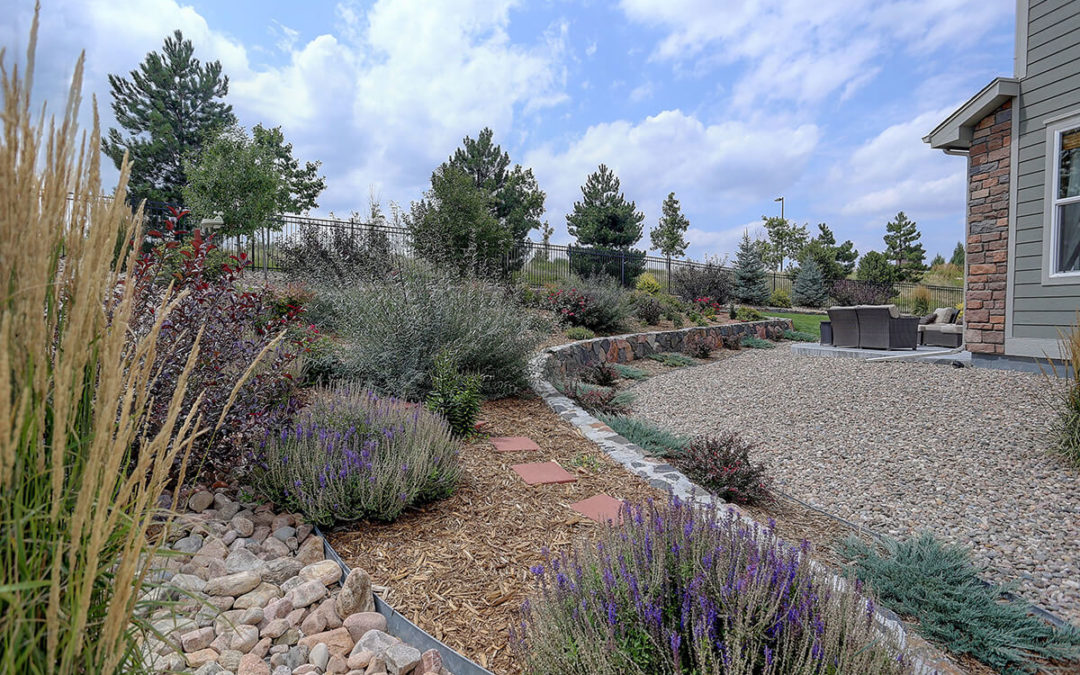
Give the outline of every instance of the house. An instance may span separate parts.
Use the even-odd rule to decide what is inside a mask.
[[[1060,358],[1060,335],[1074,324],[1080,304],[1080,0],[1018,0],[1014,76],[995,79],[922,139],[933,148],[967,157],[967,180],[965,302],[965,344],[972,353],[974,365],[1031,368],[1048,357]]]

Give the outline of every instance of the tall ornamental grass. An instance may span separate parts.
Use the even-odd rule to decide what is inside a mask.
[[[895,643],[876,631],[874,602],[851,584],[837,585],[812,575],[805,545],[801,551],[778,544],[771,532],[748,527],[732,512],[719,517],[714,509],[701,509],[676,498],[665,504],[623,505],[621,526],[607,528],[596,546],[545,557],[546,561],[532,570],[539,578],[539,596],[523,608],[523,621],[512,641],[527,672],[538,674],[704,674],[900,673],[908,670]]]
[[[1051,390],[1059,393],[1060,398],[1051,404],[1057,408],[1057,416],[1050,428],[1051,444],[1072,466],[1080,468],[1080,313],[1078,313],[1075,322],[1067,333],[1062,332],[1060,337],[1061,353],[1064,364],[1061,369],[1053,360],[1049,360],[1049,372],[1043,371],[1055,381],[1059,376],[1064,379],[1065,384],[1059,388],[1059,382],[1052,382]]]
[[[302,511],[311,521],[324,526],[367,518],[388,521],[396,519],[407,507],[449,496],[456,488],[461,475],[460,452],[447,423],[441,416],[395,398],[384,398],[356,386],[344,384],[317,392],[313,404],[299,414],[290,427],[268,434],[256,459],[255,486],[286,508]]]
[[[309,309],[309,318],[339,338],[329,369],[338,378],[363,381],[384,393],[419,401],[432,389],[436,357],[441,353],[453,353],[457,369],[482,377],[484,396],[497,397],[513,394],[527,385],[528,361],[550,328],[530,312],[524,311],[504,289],[484,281],[450,276],[417,265],[403,271],[390,280],[327,284],[320,288]]]
[[[200,420],[182,403],[198,349],[197,343],[167,392],[168,415],[152,433],[144,430],[157,338],[177,298],[166,294],[148,331],[136,337],[130,331],[138,307],[132,285],[124,284],[119,270],[133,268],[136,253],[131,249],[114,263],[117,241],[139,240],[124,200],[100,199],[100,139],[96,114],[90,134],[79,139],[76,126],[84,62],[80,56],[63,116],[46,124],[40,108],[32,118],[30,100],[38,20],[34,16],[25,70],[8,70],[0,53],[3,100],[3,133],[0,144],[0,673],[111,673],[139,668],[139,617],[150,602],[142,600],[147,561],[156,549],[147,535],[172,464],[190,450]],[[129,164],[124,161],[115,194],[125,193]]]

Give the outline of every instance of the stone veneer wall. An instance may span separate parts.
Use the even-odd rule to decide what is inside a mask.
[[[714,348],[727,336],[754,336],[764,339],[779,339],[784,331],[794,329],[791,319],[769,319],[763,321],[727,324],[715,326],[693,327],[676,330],[596,338],[551,348],[549,352],[553,357],[547,360],[548,374],[557,377],[564,377],[568,374],[603,361],[611,363],[624,363],[660,352],[682,352],[688,343],[702,341]]]
[[[1012,101],[1008,101],[976,125],[969,154],[968,182],[969,186],[967,251],[967,287],[965,301],[965,342],[969,351],[991,354],[1003,354],[1004,341],[1008,254],[1010,159],[1012,116]]]

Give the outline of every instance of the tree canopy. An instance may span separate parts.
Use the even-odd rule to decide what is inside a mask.
[[[877,251],[867,251],[860,259],[856,272],[856,278],[863,281],[891,284],[898,280],[895,266],[891,262],[887,255]]]
[[[650,236],[653,249],[657,250],[667,258],[680,257],[684,255],[688,244],[685,238],[685,234],[689,226],[689,220],[682,214],[680,203],[675,197],[675,193],[671,191],[662,204],[662,213],[657,226],[650,231]]]
[[[883,236],[886,247],[885,255],[893,263],[896,281],[918,281],[926,269],[925,261],[925,250],[920,242],[921,234],[918,230],[915,222],[910,220],[901,210],[886,226],[887,233]]]
[[[588,176],[582,188],[582,201],[575,202],[573,212],[566,216],[569,232],[580,244],[611,249],[627,250],[641,239],[644,214],[637,211],[634,201],[627,201],[620,189],[620,181],[606,165],[600,164],[597,171]]]
[[[753,305],[764,305],[769,296],[769,289],[765,279],[767,273],[760,255],[760,248],[750,238],[748,233],[744,232],[736,257],[734,274],[735,278],[733,294],[739,301]]]
[[[808,257],[813,259],[817,265],[825,283],[830,284],[835,281],[848,277],[855,268],[858,252],[850,239],[837,246],[834,234],[826,224],[819,223],[819,233],[809,241],[797,257],[804,262]]]
[[[219,214],[224,222],[221,232],[226,235],[250,234],[261,228],[276,225],[271,216],[282,213],[294,213],[317,205],[315,200],[326,184],[324,179],[316,174],[319,164],[308,162],[302,170],[297,160],[292,157],[291,144],[285,144],[280,128],[266,129],[257,125],[251,138],[242,127],[234,125],[224,130],[199,151],[191,151],[185,159],[184,167],[188,180],[182,189],[183,202],[197,217],[204,218]]]
[[[179,29],[172,36],[165,38],[162,53],[151,51],[137,69],[131,71],[128,79],[111,73],[108,77],[113,100],[112,109],[122,131],[112,127],[103,141],[103,150],[119,169],[125,151],[131,158],[131,174],[128,186],[128,198],[136,203],[144,199],[176,203],[180,201],[182,188],[187,182],[184,160],[192,151],[197,151],[220,130],[237,122],[230,106],[221,100],[228,92],[228,77],[223,75],[220,61],[203,64],[193,56],[194,48],[190,40],[185,40]]]
[[[958,242],[951,256],[950,261],[951,264],[963,267],[965,263],[966,255],[965,247],[962,242]]]

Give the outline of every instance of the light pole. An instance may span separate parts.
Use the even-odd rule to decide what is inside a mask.
[[[781,196],[773,200],[776,202],[780,202],[781,206],[781,219],[784,220],[784,211],[785,197]]]

